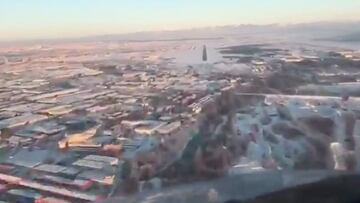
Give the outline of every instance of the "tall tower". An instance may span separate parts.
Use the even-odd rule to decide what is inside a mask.
[[[202,59],[203,61],[207,61],[207,52],[205,44],[203,47],[203,52]]]

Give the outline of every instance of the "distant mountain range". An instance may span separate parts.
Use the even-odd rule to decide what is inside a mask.
[[[208,39],[214,39],[228,37],[255,36],[281,36],[285,37],[289,36],[294,37],[303,37],[311,39],[325,39],[329,40],[358,41],[360,37],[360,22],[320,22],[316,23],[309,23],[280,25],[276,24],[262,25],[239,25],[223,26],[199,28],[169,31],[143,32],[125,34],[117,34],[93,36],[65,39],[48,39],[27,41],[32,43],[55,42],[80,42],[103,41],[158,41],[181,40]],[[8,44],[11,42],[2,42]]]
[[[241,25],[223,26],[199,28],[183,30],[148,32],[142,32],[126,34],[94,36],[80,38],[83,40],[100,40],[111,41],[116,40],[127,41],[134,41],[163,40],[209,38],[216,38],[252,35],[266,36],[275,35],[301,35],[313,38],[328,38],[335,37],[356,32],[360,32],[360,22],[322,22],[318,23],[308,23],[298,24],[280,25],[276,24],[264,25]]]

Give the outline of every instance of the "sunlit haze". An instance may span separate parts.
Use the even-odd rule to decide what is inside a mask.
[[[178,29],[212,26],[248,24],[268,24],[277,23],[281,24],[323,21],[353,21],[360,20],[360,1],[356,0],[269,0],[229,0],[225,1],[191,0],[92,0],[63,0],[59,1],[39,0],[0,0],[0,41],[45,38],[62,38],[86,36],[93,35],[112,34],[145,31],[171,30]]]

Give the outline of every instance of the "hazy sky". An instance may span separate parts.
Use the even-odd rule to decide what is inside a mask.
[[[56,38],[133,32],[155,30],[168,30],[208,26],[243,24],[296,23],[300,22],[360,20],[360,0],[0,0],[0,40],[16,40],[40,38]]]

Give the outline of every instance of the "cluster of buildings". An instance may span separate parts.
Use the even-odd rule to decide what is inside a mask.
[[[88,65],[44,62],[45,63],[30,62],[17,64],[6,64],[2,69],[0,81],[0,128],[1,132],[0,145],[0,200],[7,202],[17,201],[22,202],[84,202],[95,201],[119,194],[119,190],[122,186],[122,169],[125,161],[137,162],[138,159],[146,163],[146,155],[152,152],[160,153],[161,159],[155,168],[159,169],[175,159],[187,142],[192,132],[197,130],[197,118],[203,107],[214,101],[224,87],[232,86],[229,80],[213,80],[200,77],[189,71],[175,72],[166,68],[151,64],[102,66],[97,63]]]
[[[146,49],[116,46],[110,49],[106,45],[74,49],[44,49],[21,51],[5,54],[0,60],[0,200],[1,202],[92,202],[121,194],[124,184],[124,168],[130,161],[140,182],[150,181],[152,175],[176,159],[180,154],[194,132],[198,131],[201,114],[205,108],[217,102],[230,89],[238,87],[242,80],[251,82],[251,78],[257,76],[261,78],[282,68],[275,65],[298,63],[308,60],[322,62],[318,53],[292,53],[288,50],[279,50],[267,49],[268,51],[241,57],[235,52],[214,64],[206,63],[178,67],[172,58],[163,58],[160,53],[167,52],[166,46],[159,52],[148,43]],[[309,126],[300,124],[305,119],[319,115],[331,119],[337,126],[344,126],[341,122],[343,117],[335,116],[345,111],[357,112],[357,100],[351,100],[347,102],[335,101],[331,98],[300,97],[292,99],[299,103],[279,102],[277,97],[268,97],[266,108],[257,104],[248,109],[230,109],[236,116],[234,123],[238,131],[238,136],[232,144],[240,144],[234,148],[239,149],[245,146],[238,165],[234,167],[235,171],[244,166],[248,168],[296,168],[309,147],[307,141],[297,139],[314,133],[309,131]],[[330,132],[337,135],[334,151],[343,151],[346,139],[340,136],[344,132]],[[226,116],[218,115],[222,122],[217,126],[212,126],[215,134],[221,134],[222,127],[228,124]],[[344,58],[358,59],[358,53],[341,53]],[[240,98],[241,104],[246,103],[247,98]],[[209,60],[205,50],[203,60]],[[327,104],[314,105],[321,100]],[[222,101],[221,106],[231,106]],[[239,60],[234,62],[225,58]],[[292,137],[293,132],[299,133]]]

